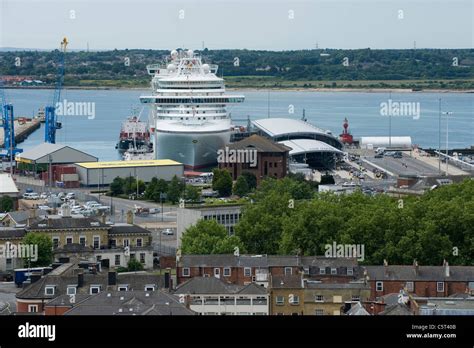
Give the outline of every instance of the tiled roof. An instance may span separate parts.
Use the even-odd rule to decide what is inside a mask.
[[[386,266],[364,266],[370,279],[370,280],[415,281],[474,281],[474,266],[449,266],[450,273],[449,277],[446,277],[444,266],[418,266],[418,271],[415,272],[415,266],[405,265],[390,265]]]
[[[114,224],[116,225],[112,225],[110,231],[109,230],[109,235],[128,234],[150,234],[152,233],[148,230],[136,225],[126,224]]]
[[[274,142],[264,137],[257,135],[253,135],[237,142],[228,145],[229,148],[238,150],[241,149],[254,149],[260,152],[276,152],[283,153],[288,152],[292,149],[284,145]]]
[[[176,289],[175,294],[235,294],[258,295],[266,294],[266,289],[253,283],[244,286],[227,283],[222,280],[215,277],[194,277],[182,284]]]
[[[100,228],[102,229],[106,228],[110,228],[110,226],[103,223],[96,219],[92,218],[81,218],[63,217],[56,219],[46,219],[35,223],[29,226],[28,230],[45,230],[58,229],[62,230],[67,229],[96,229]]]
[[[5,239],[20,238],[24,237],[25,233],[26,233],[24,228],[4,227],[0,227],[0,239]]]
[[[301,275],[284,275],[280,276],[272,276],[271,278],[271,282],[269,286],[271,288],[292,289],[302,289],[302,279]]]

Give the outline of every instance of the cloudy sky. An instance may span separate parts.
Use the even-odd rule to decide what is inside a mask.
[[[417,48],[474,48],[474,0],[228,0],[80,0],[0,0],[0,47],[33,48],[48,49],[57,48],[62,37],[68,37],[71,49],[85,49],[89,44],[90,50],[134,48],[169,49],[179,47],[198,49],[203,45],[211,49],[238,48],[280,50],[323,48],[413,48],[415,41]]]

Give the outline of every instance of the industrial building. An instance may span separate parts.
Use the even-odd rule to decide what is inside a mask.
[[[143,160],[121,161],[75,163],[79,177],[80,183],[85,186],[102,185],[109,185],[117,177],[125,178],[128,177],[134,177],[145,182],[150,182],[153,177],[170,181],[175,175],[179,178],[183,177],[184,172],[184,168],[183,164],[172,160],[165,159],[163,160]]]
[[[13,202],[13,207],[15,211],[18,207],[18,205],[19,191],[14,180],[13,179],[10,174],[4,173],[0,173],[0,198],[4,196],[8,196],[12,198]],[[0,207],[0,213],[2,212]]]
[[[330,131],[322,129],[302,120],[286,118],[269,118],[252,121],[253,126],[257,129],[257,133],[290,148],[289,156],[294,162],[307,163],[310,167],[317,168],[333,168],[337,157],[342,157],[343,153],[343,144],[339,138],[333,135]]]
[[[18,164],[18,169],[25,169],[36,172],[41,171],[46,171],[49,165],[60,165],[84,162],[97,162],[99,158],[86,153],[63,144],[59,144],[43,143],[31,149],[16,155],[15,159]]]
[[[412,148],[412,140],[410,136],[369,136],[365,137],[360,137],[360,147],[363,149],[375,149],[379,147],[383,147],[395,149],[407,149],[407,150]]]

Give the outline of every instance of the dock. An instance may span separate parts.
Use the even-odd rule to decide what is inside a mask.
[[[23,118],[17,118],[14,122],[15,140],[17,144],[23,141],[31,134],[41,126],[40,118],[27,119],[25,122]],[[4,133],[2,128],[0,131],[0,147],[4,147]]]

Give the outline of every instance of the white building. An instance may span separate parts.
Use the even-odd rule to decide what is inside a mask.
[[[189,301],[191,310],[202,315],[269,315],[269,295],[265,288],[254,283],[243,286],[227,283],[215,277],[194,277],[177,288],[174,294]]]

